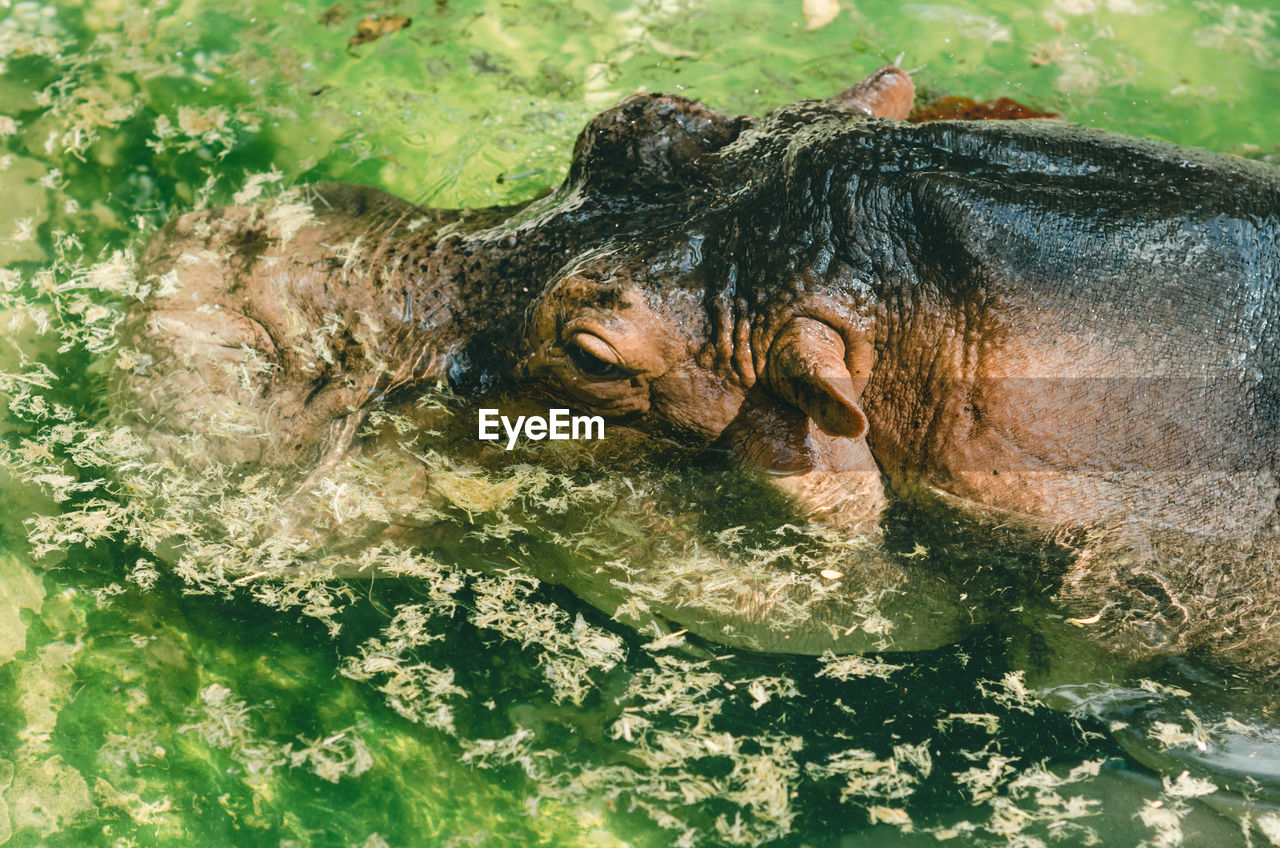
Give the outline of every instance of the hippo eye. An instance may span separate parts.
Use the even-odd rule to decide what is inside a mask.
[[[618,379],[626,374],[621,367],[614,362],[603,357],[610,355],[611,351],[603,341],[593,335],[578,333],[571,338],[566,347],[567,356],[577,369],[587,376],[596,379]]]

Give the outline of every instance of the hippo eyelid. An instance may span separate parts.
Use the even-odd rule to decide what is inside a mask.
[[[565,346],[567,356],[580,371],[589,376],[601,379],[620,378],[628,375],[625,369],[621,366],[617,352],[606,342],[598,336],[587,332],[576,332],[568,339]]]
[[[575,345],[596,358],[616,366],[620,364],[620,358],[615,350],[604,340],[594,333],[580,331],[572,334],[568,341],[570,345]]]

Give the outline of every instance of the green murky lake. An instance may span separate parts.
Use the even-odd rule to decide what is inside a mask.
[[[1001,530],[901,507],[890,516],[889,549],[962,581],[979,622],[954,646],[841,659],[752,654],[673,634],[638,633],[534,575],[644,557],[692,563],[705,554],[812,565],[841,543],[795,527],[778,532],[778,505],[739,473],[656,455],[611,473],[531,452],[504,466],[457,458],[444,435],[427,434],[417,449],[440,483],[428,515],[433,542],[411,551],[352,547],[322,557],[279,528],[272,480],[186,470],[148,456],[136,439],[105,424],[104,388],[113,369],[135,365],[115,343],[116,322],[141,290],[132,259],[149,233],[175,214],[328,179],[370,184],[432,207],[482,206],[526,200],[563,179],[574,137],[590,116],[638,89],[677,91],[726,111],[750,113],[839,90],[900,55],[925,93],[1013,98],[1088,125],[1280,162],[1280,33],[1268,4],[1137,0],[935,3],[713,0],[326,2],[1,2],[0,22],[0,390],[7,404],[0,430],[0,844],[52,846],[241,845],[393,846],[542,845],[1280,845],[1280,723],[1275,698],[1233,673],[1169,659],[1121,666],[1048,618],[1041,577],[1056,564],[1021,554]],[[388,478],[363,465],[315,495],[315,504],[355,526],[378,518]],[[370,14],[411,16],[409,27],[349,48],[360,20]],[[670,543],[654,527],[694,528]]]

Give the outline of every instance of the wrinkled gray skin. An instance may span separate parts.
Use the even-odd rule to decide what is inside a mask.
[[[1202,651],[1268,671],[1277,668],[1276,481],[1280,177],[1267,165],[1045,121],[903,123],[912,96],[905,74],[890,67],[832,100],[796,102],[754,123],[672,95],[636,95],[596,117],[579,138],[570,175],[560,190],[518,209],[462,213],[418,209],[370,189],[322,186],[312,192],[313,221],[286,240],[262,209],[239,207],[183,215],[151,242],[142,263],[157,278],[174,271],[177,290],[141,306],[129,333],[156,366],[122,384],[141,426],[172,433],[210,433],[209,420],[233,421],[210,447],[212,459],[314,468],[359,448],[355,429],[369,409],[410,399],[419,387],[444,377],[465,394],[512,386],[688,446],[728,448],[765,470],[812,515],[873,540],[888,499],[928,496],[1042,533],[1084,541],[1057,593],[1063,610],[1116,649]],[[920,648],[952,637],[950,624],[894,643]],[[767,605],[747,604],[743,621],[767,629]],[[747,643],[778,649],[822,650],[819,641]],[[245,349],[262,367],[241,369]],[[680,602],[662,612],[681,622]]]

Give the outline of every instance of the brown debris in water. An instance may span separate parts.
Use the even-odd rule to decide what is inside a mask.
[[[370,14],[361,19],[357,25],[357,33],[348,40],[348,47],[354,47],[366,43],[375,41],[394,32],[407,28],[411,22],[411,17],[397,14],[384,15]]]
[[[978,101],[970,98],[957,96],[946,96],[932,102],[919,106],[913,110],[907,120],[913,123],[919,123],[940,120],[1011,120],[1037,118],[1061,118],[1059,113],[1039,111],[1009,98],[1003,97],[993,101]]]
[[[317,19],[317,22],[325,26],[331,26],[343,19],[348,13],[348,9],[341,3],[336,3],[323,11]]]

